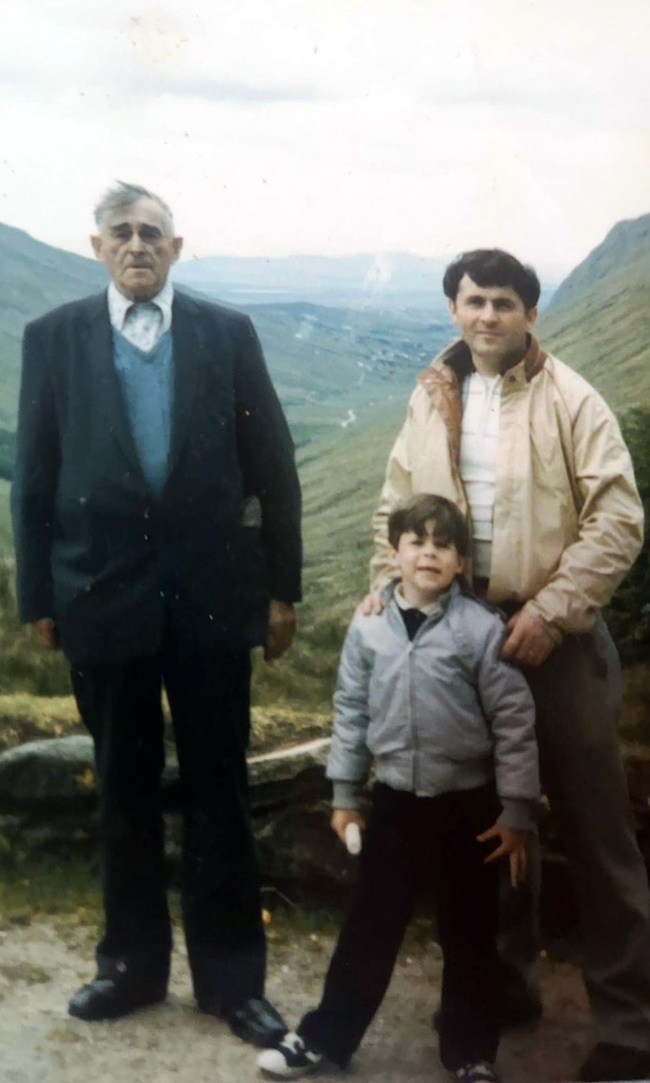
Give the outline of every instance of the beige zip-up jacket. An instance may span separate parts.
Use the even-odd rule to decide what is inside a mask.
[[[597,392],[584,379],[559,360],[543,352],[533,337],[525,358],[505,373],[502,387],[488,600],[496,604],[519,601],[560,641],[564,634],[589,632],[600,607],[606,604],[638,555],[643,541],[643,510],[635,483],[631,460],[614,415]],[[442,352],[420,376],[409,403],[407,418],[390,454],[380,502],[373,519],[375,553],[371,562],[371,589],[378,589],[395,575],[387,539],[387,517],[394,508],[415,493],[435,493],[451,499],[468,515],[468,504],[459,468],[462,407],[460,387],[463,377],[473,368],[466,344],[459,340]]]

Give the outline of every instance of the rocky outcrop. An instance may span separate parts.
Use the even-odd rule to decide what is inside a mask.
[[[356,865],[329,828],[329,784],[324,775],[329,739],[322,738],[249,758],[250,801],[264,882],[292,894],[317,892],[320,900],[354,879]],[[0,754],[0,860],[18,866],[30,857],[51,854],[69,855],[76,852],[93,858],[97,850],[97,792],[91,739],[85,735],[29,742]],[[650,863],[650,761],[640,756],[627,756],[627,772],[640,842],[646,861]],[[163,776],[162,803],[166,815],[168,856],[173,877],[179,869],[182,831],[182,797],[177,764],[169,761]],[[545,807],[541,825],[545,859],[545,883],[553,897],[570,899],[561,840],[556,837],[552,817]]]
[[[82,807],[96,802],[96,782],[92,737],[82,735],[28,742],[0,754],[0,812],[33,809]],[[322,796],[325,788],[324,768],[329,742],[329,738],[320,738],[306,743],[248,758],[252,810],[260,813],[315,796]],[[164,808],[174,808],[181,798],[177,762],[171,762],[165,768],[162,787]]]
[[[28,857],[48,853],[95,852],[97,837],[97,783],[91,738],[84,735],[28,742],[0,754],[0,854],[6,862],[21,863]],[[329,784],[325,777],[325,763],[330,739],[323,738],[249,758],[250,802],[256,833],[259,839],[263,876],[283,881],[325,878],[339,882],[349,880],[353,864],[329,828]],[[177,763],[169,762],[164,771],[161,797],[168,824],[168,855],[172,869],[176,868],[180,852],[182,795]]]
[[[95,793],[95,777],[92,739],[88,736],[72,736],[64,738],[39,740],[20,745],[0,754],[0,811],[31,808],[45,805],[59,807],[74,805],[87,805],[89,797]]]

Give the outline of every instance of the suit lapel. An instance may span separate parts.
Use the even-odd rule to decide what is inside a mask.
[[[144,482],[144,477],[134,441],[123,395],[113,360],[113,349],[112,332],[108,310],[107,295],[105,292],[90,299],[84,346],[87,364],[91,370],[91,385],[100,388],[101,400],[106,412],[110,428],[127,458],[137,469]]]
[[[172,332],[174,367],[174,396],[172,410],[172,426],[168,473],[169,478],[178,460],[188,429],[202,364],[201,354],[205,347],[202,338],[201,313],[196,311],[191,299],[175,290],[172,311]]]

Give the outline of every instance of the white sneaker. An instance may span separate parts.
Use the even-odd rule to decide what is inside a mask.
[[[497,1075],[492,1064],[486,1061],[479,1061],[481,1062],[469,1063],[452,1073],[460,1083],[501,1083]]]
[[[324,1061],[324,1056],[309,1047],[302,1038],[294,1032],[288,1032],[276,1048],[265,1049],[257,1057],[256,1064],[262,1073],[274,1079],[295,1079],[316,1069]]]

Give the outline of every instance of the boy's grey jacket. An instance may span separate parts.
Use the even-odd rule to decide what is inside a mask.
[[[482,786],[496,774],[497,790],[504,809],[499,822],[512,827],[531,828],[540,791],[533,697],[522,673],[499,657],[505,631],[501,618],[478,601],[463,594],[455,582],[410,642],[394,595],[395,583],[390,583],[382,593],[386,609],[379,615],[354,617],[344,643],[334,699],[335,721],[326,775],[335,781],[335,805],[353,807],[358,803],[349,784],[365,781],[374,756],[376,778],[393,788],[428,795]]]

